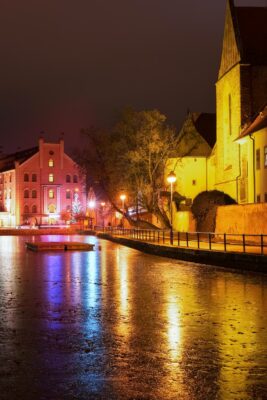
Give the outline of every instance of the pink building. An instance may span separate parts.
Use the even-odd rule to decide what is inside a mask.
[[[68,219],[74,220],[76,215],[86,210],[85,182],[84,176],[81,176],[78,165],[64,152],[64,141],[60,139],[59,143],[45,143],[42,137],[39,141],[39,146],[2,157],[0,160],[0,226],[16,226],[25,224],[40,225],[65,223]]]

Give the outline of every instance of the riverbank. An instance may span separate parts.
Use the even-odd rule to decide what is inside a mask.
[[[244,271],[249,271],[267,273],[267,255],[252,254],[236,252],[229,252],[204,250],[156,244],[122,237],[115,237],[106,233],[99,233],[96,235],[100,238],[108,240],[133,248],[141,251],[145,253],[187,261],[203,264],[211,265]]]

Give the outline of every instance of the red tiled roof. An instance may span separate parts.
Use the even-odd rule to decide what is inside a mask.
[[[267,127],[267,104],[257,115],[252,121],[252,122],[243,129],[239,136],[237,140],[242,138],[253,133],[258,131],[266,127]]]
[[[20,151],[7,155],[2,156],[0,159],[0,172],[8,171],[9,170],[14,168],[16,162],[22,163],[28,159],[39,151],[39,147],[35,147],[33,148],[32,148]]]

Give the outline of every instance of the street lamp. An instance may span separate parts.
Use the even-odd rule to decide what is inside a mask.
[[[102,218],[102,225],[104,231],[105,222],[104,224],[104,208],[106,203],[102,201],[100,204],[101,204]]]
[[[96,204],[95,200],[92,199],[88,201],[89,215],[90,230],[91,229],[93,229],[93,215]]]
[[[122,218],[122,227],[124,227],[124,204],[126,197],[126,195],[125,194],[121,194],[120,197],[120,198],[122,202],[122,215],[123,213]]]
[[[172,171],[168,174],[167,178],[167,182],[170,183],[171,194],[170,205],[170,223],[171,227],[170,232],[170,244],[173,245],[173,214],[172,210],[173,192],[173,183],[177,182],[176,181],[176,176],[174,172]]]

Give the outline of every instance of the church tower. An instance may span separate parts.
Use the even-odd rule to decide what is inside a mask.
[[[242,146],[236,141],[241,131],[267,100],[267,74],[266,25],[267,9],[263,7],[235,7],[233,0],[227,0],[224,33],[221,60],[216,88],[216,106],[217,120],[216,124],[217,134],[216,164],[216,189],[227,193],[239,203],[255,202],[253,189],[249,183],[252,179],[254,165],[253,152],[250,148],[252,144],[248,142],[246,146]]]

